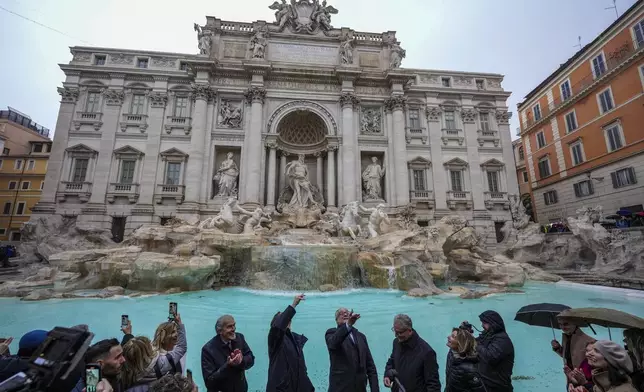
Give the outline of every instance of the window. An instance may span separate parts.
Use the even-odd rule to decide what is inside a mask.
[[[597,78],[604,74],[606,71],[606,66],[603,54],[599,54],[599,55],[592,59],[592,69],[594,77]]]
[[[413,170],[414,190],[422,191],[426,190],[425,177],[425,171],[423,170]]]
[[[522,173],[523,181],[524,183],[528,183],[529,179],[528,180],[528,175],[527,171],[523,171]]]
[[[23,167],[23,160],[21,159],[16,159],[14,163],[14,169],[17,170],[21,170]]]
[[[15,181],[10,181],[8,187],[9,190],[15,190],[17,187],[17,182]]]
[[[614,188],[618,188],[637,183],[634,169],[631,167],[619,170],[611,173],[612,182]]]
[[[500,192],[499,179],[498,172],[494,171],[488,171],[487,173],[488,187],[490,192]]]
[[[573,111],[568,113],[563,117],[565,118],[567,134],[577,129],[578,128],[576,116],[576,113],[577,112]]]
[[[573,143],[570,147],[573,165],[575,166],[580,164],[584,162],[585,161],[584,157],[583,146],[581,141],[578,141]]]
[[[10,149],[8,148],[3,148],[3,153],[1,154],[5,155],[9,155],[10,151]]]
[[[144,113],[144,108],[145,96],[142,94],[134,94],[132,97],[131,107],[130,110],[130,114],[139,115]]]
[[[544,201],[546,205],[556,204],[558,201],[557,194],[558,193],[554,190],[546,192],[542,195],[544,196]]]
[[[484,80],[478,79],[475,82],[478,90],[484,90],[485,88],[484,84]]]
[[[86,108],[86,112],[89,112],[94,113],[99,111],[99,100],[100,96],[98,92],[89,92],[87,95]]]
[[[4,161],[0,160],[0,170],[2,168],[3,162]]]
[[[600,113],[603,114],[613,109],[614,108],[614,104],[612,96],[611,89],[609,88],[598,94],[598,100],[600,108]]]
[[[27,170],[34,170],[35,164],[35,160],[29,160],[27,166]]]
[[[75,160],[72,179],[72,182],[84,182],[86,178],[87,171],[89,159],[85,158],[77,158]]]
[[[28,181],[23,181],[21,185],[21,189],[24,190],[29,190],[30,188],[30,182]]]
[[[640,48],[644,45],[644,19],[643,19],[637,23],[633,28],[637,47]]]
[[[11,202],[6,202],[4,205],[3,214],[5,215],[9,215],[11,214],[11,210],[12,204]]]
[[[545,136],[543,131],[541,131],[536,135],[538,148],[542,148],[545,147],[546,143]]]
[[[180,70],[185,71],[189,70],[188,69],[188,67],[187,63],[181,62],[180,65]]]
[[[448,129],[452,130],[456,129],[456,121],[455,112],[451,110],[449,110],[444,112],[445,128]]]
[[[137,60],[137,67],[140,68],[148,68],[148,59],[146,58],[140,58],[138,59]]]
[[[571,87],[570,84],[569,80],[567,80],[561,84],[560,87],[562,99],[562,101],[568,100],[572,95]]]
[[[445,77],[441,79],[443,88],[444,87],[451,87],[451,79],[449,77]]]
[[[95,65],[105,65],[106,60],[106,56],[104,55],[95,55]]]
[[[587,180],[577,183],[573,184],[574,188],[575,196],[578,197],[583,197],[591,195],[594,193],[593,185],[591,180]]]
[[[16,242],[21,240],[21,233],[19,232],[11,232],[11,236],[10,241]]]
[[[120,183],[125,184],[129,184],[133,183],[135,166],[136,161],[132,160],[122,160],[121,164]]]
[[[41,143],[35,143],[33,146],[33,152],[35,153],[39,153],[43,152],[43,144]]]
[[[483,131],[490,131],[489,117],[489,113],[485,112],[481,112],[483,113],[479,113],[480,124],[482,132]]]
[[[410,128],[417,129],[421,127],[420,123],[419,110],[420,109],[410,109],[409,112]]]
[[[174,112],[174,116],[183,118],[188,117],[188,97],[182,97],[180,96],[175,98]]]
[[[519,160],[524,160],[525,158],[524,150],[523,146],[520,146],[518,150]]]
[[[181,177],[181,163],[175,162],[168,162],[166,170],[166,180],[165,185],[179,185]]]
[[[459,192],[463,191],[462,175],[461,171],[454,170],[450,170],[450,176],[452,188],[451,187],[452,191],[456,191]]]
[[[624,146],[624,141],[622,132],[621,127],[619,123],[614,123],[605,128],[604,133],[605,131],[605,136],[607,147],[608,153],[619,149]]]
[[[548,157],[543,157],[545,158],[540,159],[538,165],[539,172],[540,178],[544,178],[550,176],[551,174],[551,170]]]
[[[18,202],[17,205],[15,215],[23,215],[25,211],[25,202]]]
[[[6,233],[6,229],[4,228],[0,228],[0,235],[5,235]]]
[[[46,182],[42,181],[41,180],[40,186],[40,190],[43,190],[44,186],[44,183]]]
[[[534,119],[535,121],[539,121],[541,118],[542,117],[540,108],[540,104],[538,104],[533,107],[533,111]]]

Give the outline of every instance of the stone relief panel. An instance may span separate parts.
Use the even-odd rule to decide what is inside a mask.
[[[247,43],[238,42],[224,41],[223,50],[223,58],[238,58],[243,59],[246,57],[247,47]]]
[[[222,98],[220,102],[217,120],[217,127],[223,128],[240,129],[242,128],[243,120],[243,110],[244,106],[241,99],[236,99],[238,100]]]
[[[362,106],[360,116],[361,130],[361,134],[370,135],[378,135],[382,134],[382,108],[373,106]]]
[[[359,52],[359,65],[362,67],[367,67],[380,68],[380,52]]]
[[[80,62],[89,62],[91,59],[91,53],[74,53],[73,60],[71,61]]]
[[[170,68],[175,68],[176,66],[176,59],[167,57],[153,57],[151,59],[152,61],[152,65],[159,67]]]
[[[335,65],[338,63],[338,52],[337,47],[305,45],[301,44],[277,43],[271,42],[268,46],[268,56],[271,61],[278,61],[299,63],[312,64]]]
[[[439,84],[440,80],[439,76],[430,74],[420,74],[419,76],[420,84]]]
[[[134,60],[134,56],[133,55],[121,54],[112,54],[114,55],[110,55],[110,62],[116,64],[132,64]]]
[[[473,85],[473,80],[471,77],[461,76],[457,76],[453,78],[453,80],[455,85],[470,87]]]

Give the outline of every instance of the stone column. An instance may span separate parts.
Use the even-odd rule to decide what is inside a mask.
[[[212,93],[211,87],[207,84],[203,83],[197,83],[192,85],[193,98],[195,101],[192,117],[191,141],[188,154],[189,155],[187,164],[185,185],[186,183],[184,207],[194,210],[198,210],[199,201],[201,192],[203,163],[205,152],[209,145],[209,135],[206,131],[207,125],[208,101]]]
[[[357,189],[360,189],[360,181],[356,181],[356,176],[357,166],[359,159],[357,158],[358,154],[357,135],[356,130],[352,128],[354,123],[353,119],[354,109],[359,103],[358,98],[352,93],[343,93],[340,98],[340,104],[342,108],[342,138],[343,142],[342,147],[343,172],[341,204],[344,205],[350,202],[357,200]]]
[[[62,177],[65,154],[69,141],[69,132],[73,120],[75,105],[78,100],[79,90],[75,88],[64,87],[58,88],[58,92],[61,96],[61,102],[55,130],[55,135],[51,151],[48,162],[48,169],[46,173],[44,186],[41,198],[37,205],[31,210],[34,212],[53,213],[55,209],[56,194],[59,182],[68,180],[61,178]]]
[[[327,207],[335,207],[335,186],[336,182],[335,173],[335,150],[338,148],[335,146],[328,146],[327,163]]]
[[[168,100],[167,92],[153,92],[148,95],[150,107],[148,119],[148,137],[146,141],[145,156],[143,163],[143,169],[141,177],[140,196],[138,204],[153,206],[153,197],[156,190],[156,182],[160,149],[161,139],[165,108]]]
[[[442,149],[443,141],[442,143],[441,112],[440,106],[435,105],[427,107],[426,111],[428,130],[429,142],[432,161],[431,169],[433,182],[432,187],[436,210],[447,210],[447,192],[449,189],[449,184],[445,169],[443,165],[444,162]]]
[[[389,175],[394,175],[396,188],[394,194],[395,205],[402,206],[409,203],[409,186],[407,160],[407,143],[405,137],[405,121],[403,111],[406,101],[406,97],[399,95],[394,95],[385,103],[392,112],[393,122],[393,140],[394,144],[393,146],[394,154],[393,159],[394,169],[394,173],[389,173]]]
[[[497,110],[495,114],[501,145],[503,149],[503,160],[506,165],[504,168],[505,176],[507,187],[505,188],[508,195],[520,195],[518,182],[516,176],[511,173],[508,176],[508,170],[514,171],[514,167],[507,162],[514,163],[514,154],[513,149],[508,146],[512,146],[511,133],[509,122],[513,113],[505,110]]]
[[[469,172],[470,182],[468,189],[472,198],[474,210],[486,210],[484,202],[484,194],[488,189],[484,188],[483,173],[480,166],[478,135],[476,123],[476,118],[477,112],[472,108],[462,108],[461,115],[466,146],[467,146],[467,159]]]
[[[261,175],[262,139],[261,141],[263,106],[266,94],[266,89],[259,87],[250,87],[245,94],[246,99],[251,105],[251,119],[250,126],[246,132],[244,142],[245,156],[246,158],[244,163],[247,167],[244,171],[246,178],[242,179],[245,189],[243,203],[248,203],[259,206],[261,193],[260,187],[261,179]]]
[[[277,145],[274,141],[270,141],[265,145],[269,148],[268,169],[268,180],[266,185],[267,187],[267,206],[272,209],[275,207],[275,198],[276,176],[276,151]]]
[[[322,194],[323,192],[323,159],[322,152],[318,152],[315,154],[317,159],[316,166],[316,180],[318,189]]]
[[[279,178],[279,191],[280,193],[285,186],[286,182],[285,173],[287,161],[287,154],[285,151],[281,151],[280,159]]]

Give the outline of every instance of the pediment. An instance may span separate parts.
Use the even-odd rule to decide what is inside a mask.
[[[139,156],[143,156],[145,154],[144,153],[137,149],[131,146],[127,145],[113,151],[114,154],[118,156],[127,155]]]
[[[459,167],[467,167],[468,165],[468,163],[460,158],[454,158],[444,163],[444,166]]]
[[[502,162],[494,158],[492,159],[490,159],[481,164],[482,167],[502,167],[506,165]]]
[[[78,144],[71,147],[69,147],[65,150],[69,153],[90,154],[97,154],[98,152],[84,144]]]
[[[418,156],[407,162],[408,163],[408,167],[422,167],[427,168],[431,167],[431,162],[429,159],[422,157]]]
[[[160,153],[161,157],[180,157],[184,158],[189,156],[188,155],[182,151],[178,149],[173,147],[173,148],[167,150]]]

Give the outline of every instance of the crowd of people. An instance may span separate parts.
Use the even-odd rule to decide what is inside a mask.
[[[159,324],[152,340],[144,336],[133,336],[131,322],[121,328],[124,334],[120,342],[115,338],[101,340],[88,348],[82,368],[69,379],[56,385],[52,390],[65,392],[196,392],[197,388],[185,363],[187,348],[186,330],[179,314],[175,313],[170,321]],[[572,324],[561,322],[562,342],[551,341],[552,350],[563,359],[568,392],[644,392],[643,362],[644,334],[636,330],[624,331],[626,348],[612,341],[597,341]],[[445,368],[445,392],[513,392],[512,377],[515,355],[514,347],[501,316],[496,311],[488,310],[479,315],[482,328],[478,337],[474,337],[474,328],[467,320],[453,329],[447,339],[448,352]],[[355,327],[361,315],[341,307],[335,313],[335,325],[324,333],[330,360],[328,391],[335,392],[379,392],[380,382],[367,337]],[[395,392],[442,392],[436,351],[415,331],[411,318],[403,313],[394,317],[392,331],[395,337],[382,379],[385,386]],[[236,331],[235,318],[224,314],[215,322],[216,335],[201,348],[201,362],[203,381],[208,392],[248,392],[246,373],[254,366],[255,357],[243,334]],[[299,304],[306,298],[298,294],[291,304],[272,318],[268,335],[268,375],[265,390],[269,392],[313,392],[315,388],[308,375],[304,352],[307,337],[291,330],[291,324]],[[21,337],[17,354],[11,355],[8,349],[11,339],[0,342],[0,382],[28,368],[29,359],[47,336],[48,331],[34,330]],[[100,366],[101,379],[95,389],[91,391],[85,385],[84,363]],[[88,329],[81,325],[72,328]]]

